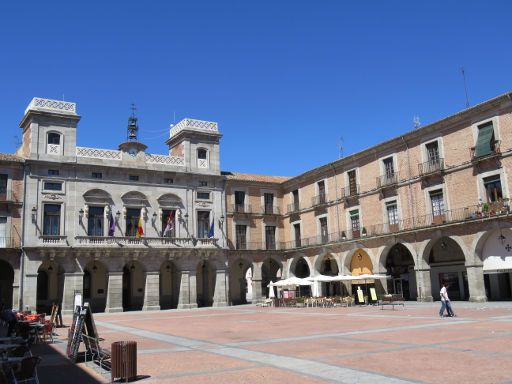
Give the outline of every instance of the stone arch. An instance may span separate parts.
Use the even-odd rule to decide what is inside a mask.
[[[131,260],[126,263],[123,268],[123,295],[122,300],[123,306],[123,310],[126,311],[142,310],[144,299],[146,280],[146,271],[144,265],[137,260]]]
[[[4,260],[0,260],[0,302],[4,304],[6,308],[12,308],[13,304],[13,293],[14,273],[14,269],[12,265],[8,262]]]
[[[415,270],[414,271],[415,263],[414,257],[410,249],[403,243],[395,243],[386,253],[386,257],[384,263],[384,269],[387,275],[391,277],[383,284],[387,284],[387,291],[393,293],[402,295],[407,300],[417,300],[417,286]]]
[[[95,313],[105,311],[108,288],[108,270],[106,265],[100,260],[91,260],[84,266],[83,270],[84,274],[83,279],[83,290],[82,290],[84,302],[89,302],[91,310]]]
[[[350,271],[353,276],[357,276],[361,274],[373,274],[373,263],[370,255],[367,250],[361,248],[357,248],[352,254],[350,258]]]
[[[216,278],[216,270],[214,266],[209,260],[205,259],[200,261],[197,265],[196,270],[196,281],[197,303],[198,307],[209,307],[213,305],[213,300],[215,288]]]
[[[179,300],[179,296],[181,284],[181,272],[172,260],[165,260],[161,265],[159,269],[160,272],[159,277],[159,304],[161,309],[172,309],[177,308]]]
[[[474,242],[476,244],[475,251],[475,258],[477,262],[481,262],[484,281],[485,292],[488,299],[493,301],[512,300],[512,273],[509,272],[512,270],[512,230],[508,224],[492,228],[484,233],[481,233]]]
[[[423,260],[430,268],[430,275],[432,296],[436,300],[440,300],[440,289],[443,282],[449,283],[448,294],[452,300],[469,300],[469,291],[466,266],[470,260],[464,243],[460,237],[456,236],[434,236],[424,248]]]
[[[181,198],[175,194],[169,193],[167,193],[162,195],[156,200],[161,208],[183,208],[184,206]]]
[[[261,268],[261,290],[263,295],[268,296],[269,289],[268,284],[269,286],[270,281],[276,281],[283,277],[283,265],[281,261],[270,255],[263,260]]]
[[[36,303],[36,311],[39,312],[50,313],[52,304],[55,303],[61,303],[63,297],[64,279],[64,269],[59,263],[53,260],[45,260],[40,265],[37,272],[38,274],[37,280]]]
[[[122,200],[125,206],[133,207],[136,208],[140,207],[141,208],[149,206],[149,203],[147,198],[146,195],[140,192],[136,191],[130,191],[121,196],[121,200]]]
[[[406,248],[409,252],[412,258],[415,267],[419,267],[417,257],[417,251],[411,243],[403,242],[389,241],[383,246],[379,248],[377,258],[378,262],[377,267],[378,268],[377,273],[387,273],[386,262],[390,251],[396,244],[400,244]]]
[[[106,191],[101,189],[90,189],[83,194],[83,197],[86,204],[106,205],[114,203],[112,198],[110,194]]]
[[[297,265],[300,261],[302,265],[303,261],[307,267],[309,271],[309,275],[307,276],[310,276],[314,270],[314,266],[311,262],[310,258],[306,255],[301,253],[299,253],[294,256],[293,257],[288,264],[288,272],[287,277],[295,276],[298,277],[296,274]]]
[[[230,300],[233,305],[245,304],[252,300],[252,284],[253,266],[251,260],[241,255],[239,255],[231,261],[229,268],[229,282],[230,288],[229,290]]]

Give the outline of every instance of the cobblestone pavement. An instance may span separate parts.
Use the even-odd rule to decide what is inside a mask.
[[[381,309],[377,307],[325,308],[263,308],[249,305],[236,307],[148,312],[130,312],[115,314],[95,314],[96,325],[106,347],[113,341],[128,340],[137,341],[139,382],[150,383],[348,383],[512,383],[512,303],[487,303],[483,304],[456,302],[454,306],[458,318],[438,318],[438,304],[406,303],[405,309]],[[44,360],[40,369],[41,383],[108,383],[108,375],[100,374],[90,365],[72,365],[64,359],[66,329],[58,329],[61,339],[42,352]],[[66,375],[81,375],[83,379],[73,380]]]

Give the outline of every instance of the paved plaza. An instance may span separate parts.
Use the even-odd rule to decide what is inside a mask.
[[[454,304],[457,318],[438,318],[438,303],[407,303],[404,309],[380,309],[376,307],[326,308],[264,308],[251,305],[218,309],[176,310],[152,312],[130,312],[115,314],[96,314],[95,318],[99,333],[107,347],[114,341],[135,340],[138,346],[138,382],[153,383],[348,383],[512,383],[512,303],[489,303],[481,304],[462,302]],[[108,383],[109,376],[98,374],[92,366],[83,364],[73,365],[64,358],[66,329],[58,329],[60,336],[59,341],[42,350],[44,360],[39,370],[42,383],[69,383],[72,375],[77,383]]]

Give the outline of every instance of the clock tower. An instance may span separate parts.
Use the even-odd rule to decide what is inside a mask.
[[[132,113],[128,120],[127,135],[127,141],[119,145],[119,149],[128,155],[128,158],[136,158],[139,153],[144,153],[147,146],[137,140],[137,134],[139,129],[138,124],[138,119],[135,115],[135,106],[136,105],[132,104]]]

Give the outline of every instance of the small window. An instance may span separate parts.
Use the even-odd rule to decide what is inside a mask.
[[[5,194],[7,191],[8,175],[6,174],[0,174],[0,194]]]
[[[483,182],[486,193],[486,198],[488,203],[499,201],[503,199],[503,194],[500,175],[495,175],[493,176],[487,177],[483,179]]]
[[[129,180],[132,181],[139,181],[139,176],[137,175],[129,175]]]
[[[49,133],[48,136],[48,144],[52,144],[59,145],[60,143],[60,135],[56,133]]]
[[[208,192],[197,192],[197,199],[205,200],[209,200],[210,198],[210,193]]]
[[[495,147],[496,143],[494,135],[494,129],[493,124],[494,123],[491,122],[478,126],[478,137],[477,142],[475,148],[474,157],[480,157],[484,156],[489,155],[495,152]]]
[[[393,157],[390,157],[383,160],[384,169],[386,177],[390,178],[394,176],[395,172],[394,170],[394,166]]]
[[[164,184],[173,184],[174,182],[173,178],[164,178]]]
[[[92,172],[92,178],[97,179],[102,179],[102,173],[100,172]]]
[[[48,176],[59,176],[59,170],[49,169],[48,172]]]
[[[207,158],[207,151],[204,149],[198,149],[197,153],[197,157],[198,159],[202,159],[206,160]]]
[[[208,185],[207,181],[199,181],[199,185],[202,187],[206,187]]]
[[[45,190],[58,191],[62,191],[62,183],[58,182],[44,182],[43,189]]]

